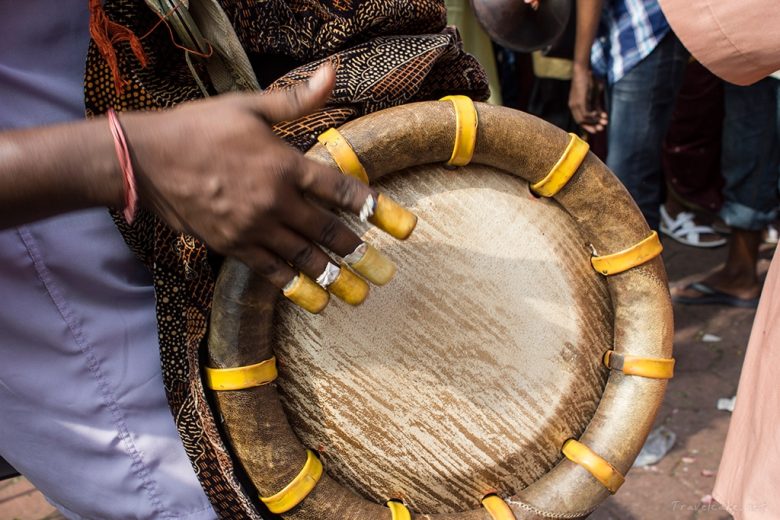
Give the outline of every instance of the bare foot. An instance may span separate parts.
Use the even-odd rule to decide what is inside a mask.
[[[716,291],[743,300],[751,300],[759,297],[761,291],[761,287],[758,281],[755,277],[732,273],[728,273],[724,268],[711,274],[697,283],[699,283]],[[690,285],[672,288],[671,293],[673,298],[677,299],[681,298],[692,299],[700,298],[707,295],[705,293]]]
[[[761,231],[733,228],[729,243],[728,255],[725,265],[702,280],[681,288],[677,288],[672,291],[672,297],[675,302],[686,304],[703,304],[707,303],[728,305],[742,307],[756,307],[761,290],[757,273],[757,266],[758,254],[761,237]]]

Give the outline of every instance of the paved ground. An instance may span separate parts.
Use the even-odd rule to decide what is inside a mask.
[[[30,483],[19,476],[18,478],[0,482],[0,520],[59,520],[63,519],[56,511]]]
[[[618,494],[610,498],[591,518],[599,520],[636,520],[697,519],[718,520],[732,518],[719,504],[709,501],[731,413],[716,410],[718,397],[730,397],[735,394],[754,311],[721,307],[697,307],[675,306],[675,339],[674,354],[677,360],[675,379],[670,382],[664,404],[655,425],[664,425],[676,433],[677,441],[671,452],[658,464],[646,469],[639,468],[632,471]],[[671,283],[684,283],[701,272],[712,269],[725,259],[725,247],[715,251],[696,250],[666,240],[664,254]],[[773,250],[768,249],[762,253],[761,270],[765,274]],[[703,341],[704,334],[714,334],[722,340],[712,343]]]
[[[657,420],[657,425],[664,425],[676,433],[677,441],[673,449],[661,462],[649,469],[633,469],[619,493],[607,501],[591,518],[598,520],[682,520],[697,519],[718,520],[731,518],[718,504],[708,502],[731,414],[716,409],[717,398],[734,396],[754,311],[716,307],[677,307],[675,311],[676,329],[675,342],[676,376],[670,383],[665,402]],[[0,483],[0,520],[52,520],[59,517],[26,480],[20,478]],[[688,248],[667,240],[665,258],[672,283],[682,283],[694,275],[716,267],[725,258],[725,249],[707,251]],[[713,334],[722,339],[717,342],[703,342],[703,334]],[[763,253],[761,268],[766,271],[771,250]]]

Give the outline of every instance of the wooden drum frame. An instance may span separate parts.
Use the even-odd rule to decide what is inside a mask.
[[[605,389],[589,423],[578,439],[569,439],[560,446],[559,462],[534,482],[512,496],[501,496],[500,490],[479,498],[483,506],[462,512],[427,514],[411,513],[399,497],[388,496],[386,505],[366,499],[329,477],[315,453],[304,448],[289,423],[273,381],[277,375],[273,347],[274,312],[279,291],[236,260],[226,259],[217,283],[212,312],[206,382],[215,391],[215,399],[230,446],[270,511],[290,519],[372,520],[376,519],[485,520],[584,518],[621,485],[650,430],[673,371],[672,346],[672,310],[658,236],[650,230],[624,187],[579,139],[523,112],[473,102],[458,95],[441,101],[410,104],[367,115],[327,134],[306,154],[310,158],[372,182],[385,175],[425,164],[485,165],[527,180],[536,195],[553,198],[569,215],[592,248],[592,268],[605,277],[614,316],[612,346],[604,346],[603,362],[610,370]]]

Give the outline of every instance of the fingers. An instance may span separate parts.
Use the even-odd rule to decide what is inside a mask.
[[[283,289],[298,273],[280,258],[263,247],[255,246],[237,252],[236,256],[256,273],[262,276],[279,289]]]
[[[587,124],[580,124],[581,128],[590,134],[594,134],[598,133],[604,129],[598,126]]]
[[[417,222],[417,217],[384,194],[378,194],[362,182],[350,176],[341,174],[316,162],[302,158],[299,169],[299,186],[302,190],[315,196],[327,204],[341,208],[360,216],[361,220],[367,220],[389,234],[400,240],[405,240],[413,231]]]
[[[294,230],[343,258],[345,263],[367,280],[376,285],[384,285],[392,279],[397,271],[395,263],[370,245],[364,242],[336,216],[315,205],[310,205],[307,210],[298,211],[296,215],[291,215],[289,221]]]
[[[293,210],[282,215],[287,226],[279,229],[265,237],[267,249],[274,252],[304,275],[306,279],[312,280],[347,303],[353,305],[360,305],[368,297],[369,287],[363,278],[377,285],[384,285],[393,278],[397,270],[395,263],[365,242],[333,214],[301,197],[297,204],[289,204]],[[340,268],[320,247],[330,250],[343,259]],[[315,290],[299,280],[300,289],[306,294],[316,294]],[[315,305],[304,297],[304,305]],[[314,303],[322,302],[322,298],[315,298]],[[293,298],[285,291],[286,296]]]
[[[589,133],[596,133],[604,130],[607,123],[606,113],[600,110],[595,110],[590,98],[600,99],[593,89],[593,83],[590,71],[575,66],[569,96],[569,107],[576,122],[585,130]]]
[[[606,127],[608,120],[606,113],[597,111],[591,111],[581,115],[579,120],[576,115],[574,120],[577,120],[580,125],[584,129],[589,133],[597,133],[603,131]]]
[[[267,236],[265,240],[267,248],[277,254],[284,260],[313,279],[317,279],[325,270],[330,258],[318,247],[311,241],[301,236],[288,228],[280,227]]]
[[[342,257],[346,256],[355,250],[362,242],[359,236],[352,231],[347,225],[333,214],[318,206],[307,201],[303,201],[295,210],[285,216],[287,224],[296,232]]]
[[[353,177],[341,173],[314,161],[301,157],[295,170],[298,174],[297,182],[299,187],[303,192],[311,194],[321,200],[327,205],[337,207],[355,214],[359,213],[369,195],[376,198],[377,194],[367,185]]]
[[[573,96],[570,102],[570,108],[573,117],[578,124],[589,133],[597,133],[604,130],[608,122],[608,118],[606,112],[599,110],[593,110],[588,107],[584,99]]]
[[[368,284],[361,278],[344,266],[339,267],[318,247],[311,241],[286,228],[281,228],[268,238],[270,249],[274,250],[284,259],[288,261],[324,289],[328,290],[350,305],[358,305],[363,302],[368,295],[369,289]]]
[[[335,73],[330,64],[325,64],[315,71],[307,83],[295,87],[289,90],[246,97],[250,108],[270,124],[298,119],[313,112],[325,103],[329,97],[335,82]]]
[[[368,294],[368,284],[361,278],[345,267],[340,268],[328,262],[316,281],[304,272],[297,272],[279,257],[263,247],[253,247],[236,255],[254,271],[264,276],[274,285],[278,287],[287,298],[300,307],[314,314],[321,312],[328,304],[330,299],[328,290],[349,304],[358,305],[364,301]],[[286,239],[298,248],[302,247],[299,243],[306,241],[291,236]],[[311,274],[311,266],[305,269]]]

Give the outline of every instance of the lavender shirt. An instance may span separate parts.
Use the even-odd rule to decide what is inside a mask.
[[[164,395],[159,361],[153,290],[149,273],[131,254],[104,208],[64,215],[0,233],[0,454],[37,486],[68,518],[112,519],[153,518],[211,519],[216,518],[185,454]],[[87,0],[0,2],[0,130],[61,122],[84,117],[82,81],[89,34]]]

